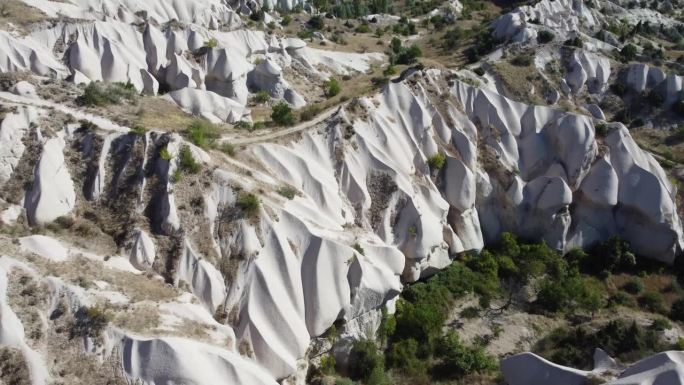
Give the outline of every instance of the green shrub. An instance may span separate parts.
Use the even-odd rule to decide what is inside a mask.
[[[361,245],[357,242],[351,247],[355,250],[360,254],[363,255],[365,255],[365,251]]]
[[[203,46],[204,48],[208,48],[210,49],[215,48],[218,46],[218,42],[217,39],[213,38],[210,38],[210,39],[204,42]]]
[[[325,86],[326,87],[326,91],[325,93],[328,98],[333,97],[337,95],[341,92],[341,87],[339,83],[335,78],[331,77],[330,77]]]
[[[451,29],[446,32],[442,38],[442,47],[446,50],[452,50],[458,48],[465,34],[463,30],[458,27],[454,27],[456,28]]]
[[[135,125],[130,131],[131,134],[139,136],[143,136],[146,134],[147,130],[145,127],[139,125]]]
[[[641,307],[651,312],[663,314],[667,314],[667,309],[666,304],[664,298],[661,293],[649,291],[644,293],[639,297],[638,302]]]
[[[169,149],[165,146],[160,150],[159,155],[162,160],[169,161],[173,158],[172,157],[168,150]]]
[[[582,37],[577,36],[579,37],[572,38],[565,41],[564,44],[566,46],[574,47],[578,48],[582,48],[583,46],[583,42],[581,38]]]
[[[322,373],[330,375],[335,373],[336,363],[335,356],[331,353],[330,353],[323,355],[321,358],[320,365],[320,369]]]
[[[201,169],[201,164],[196,161],[189,146],[185,145],[180,149],[179,156],[179,166],[181,170],[186,171],[193,174],[198,173]]]
[[[473,72],[479,76],[483,76],[485,73],[485,72],[484,68],[480,67],[478,67],[474,69]]]
[[[291,108],[286,102],[280,102],[273,107],[271,115],[271,119],[277,124],[283,126],[289,126],[294,124],[295,120],[294,115]]]
[[[220,137],[221,132],[220,127],[206,120],[197,118],[193,120],[186,132],[187,135],[192,143],[204,149],[206,149],[213,146]]]
[[[388,67],[383,70],[383,75],[386,76],[390,76],[395,75],[397,71],[395,66],[391,64],[389,64]]]
[[[355,28],[355,32],[360,33],[370,33],[371,31],[371,30],[370,26],[366,23],[362,23],[362,24]]]
[[[255,195],[251,193],[242,192],[238,195],[237,202],[236,200],[237,205],[247,217],[253,217],[257,215],[260,207],[260,202],[259,198]]]
[[[556,329],[537,343],[533,349],[534,352],[558,364],[575,367],[582,369],[591,369],[593,365],[592,355],[596,347],[600,347],[611,356],[625,362],[634,362],[643,357],[668,349],[661,341],[659,332],[652,329],[647,329],[634,322],[619,319],[608,322],[595,331],[589,328],[581,326],[572,328],[564,327]]]
[[[368,340],[360,340],[354,342],[349,356],[349,371],[350,377],[354,380],[360,380],[367,384],[383,384],[387,382],[384,369],[384,360],[382,355],[378,352],[377,348],[373,342]]]
[[[287,26],[291,23],[292,19],[292,17],[288,14],[287,14],[283,16],[281,21],[281,25],[286,26]]]
[[[78,104],[88,106],[98,106],[100,107],[112,104],[121,104],[122,100],[134,101],[137,94],[137,92],[131,83],[118,83],[104,84],[100,82],[91,82],[86,87],[83,94],[76,100]]]
[[[525,67],[530,66],[532,63],[532,57],[523,54],[519,54],[511,59],[510,63],[516,66]]]
[[[446,157],[445,155],[440,153],[437,153],[427,158],[427,163],[431,169],[435,170],[439,170],[440,169],[444,166],[446,161]]]
[[[461,317],[467,319],[473,319],[479,317],[480,312],[478,308],[474,306],[470,306],[463,309],[460,314]]]
[[[380,325],[378,331],[380,341],[385,342],[393,335],[396,329],[396,320],[394,315],[388,314],[386,307],[383,306],[381,310],[382,317]]]
[[[451,376],[460,376],[476,372],[482,372],[496,369],[496,362],[494,358],[486,354],[483,348],[478,346],[467,346],[462,344],[459,339],[458,335],[455,331],[451,330],[438,341],[435,353],[436,358],[441,360],[438,369],[441,373]]]
[[[600,124],[595,125],[595,129],[596,135],[597,137],[602,138],[606,137],[608,133],[608,129],[607,125],[603,123],[598,123]]]
[[[619,53],[620,57],[623,62],[628,62],[633,60],[636,58],[638,51],[636,46],[632,44],[627,44],[621,49]]]
[[[670,318],[677,321],[684,322],[684,299],[677,299],[672,305],[670,312]]]
[[[537,42],[541,44],[545,44],[550,42],[554,40],[555,36],[552,32],[545,30],[541,30],[537,35]]]
[[[235,123],[234,124],[234,128],[246,130],[251,132],[252,130],[253,132],[253,126],[250,122],[246,121],[239,121]]]
[[[277,191],[280,195],[290,200],[294,199],[297,193],[297,190],[289,186],[282,186],[284,187],[280,187]]]
[[[307,23],[308,27],[314,30],[322,30],[325,26],[325,21],[322,15],[316,15],[311,17]]]
[[[636,295],[641,293],[644,289],[644,284],[642,280],[637,277],[625,283],[622,288],[628,293]]]
[[[226,142],[222,142],[219,148],[220,151],[230,156],[234,156],[235,154],[235,146],[230,143]]]
[[[99,338],[101,334],[110,322],[111,318],[104,309],[97,306],[87,307],[83,306],[74,314],[75,320],[70,331],[71,338],[78,336],[84,337]]]
[[[627,93],[628,89],[626,85],[622,83],[613,83],[610,87],[611,91],[615,94],[619,96],[623,96]]]
[[[672,326],[670,322],[667,319],[663,318],[655,318],[650,326],[650,328],[656,331],[663,331],[671,328]]]
[[[299,117],[302,122],[311,120],[317,115],[321,112],[321,107],[317,104],[311,104],[304,107],[300,110]]]
[[[268,102],[271,98],[270,94],[266,91],[265,90],[261,90],[256,93],[254,97],[254,101],[259,104],[263,104]]]
[[[418,351],[418,342],[413,339],[406,339],[393,344],[388,351],[388,362],[389,366],[396,368],[403,374],[413,377],[425,378],[427,375],[427,365],[417,357]]]
[[[659,107],[663,105],[664,100],[662,96],[659,92],[655,90],[652,90],[646,94],[645,98],[650,105],[654,107]]]

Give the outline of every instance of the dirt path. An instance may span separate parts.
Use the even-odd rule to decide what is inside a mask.
[[[302,131],[306,130],[322,122],[335,114],[347,104],[345,103],[333,107],[319,114],[313,119],[309,121],[303,122],[291,127],[277,131],[268,133],[267,134],[247,136],[231,136],[227,135],[222,137],[219,141],[224,142],[228,142],[234,145],[244,145],[261,142],[268,141]]]
[[[33,98],[16,95],[8,92],[0,92],[0,101],[13,105],[17,105],[32,106],[45,109],[48,108],[52,108],[66,114],[72,115],[75,119],[88,121],[107,131],[115,131],[125,133],[129,132],[130,128],[119,125],[108,119],[88,113],[53,102],[38,98]]]

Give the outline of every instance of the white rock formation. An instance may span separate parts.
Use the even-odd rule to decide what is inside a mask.
[[[128,256],[131,263],[134,267],[140,270],[145,270],[151,268],[156,258],[155,246],[154,242],[148,234],[144,230],[136,229],[131,240],[130,248],[128,251]]]
[[[29,223],[38,224],[50,222],[61,216],[68,214],[75,206],[76,195],[69,171],[64,158],[64,152],[65,143],[62,138],[56,137],[47,140],[44,144],[40,158],[34,170],[34,179],[31,188],[26,195],[25,206]]]

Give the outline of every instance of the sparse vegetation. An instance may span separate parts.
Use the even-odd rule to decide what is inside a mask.
[[[537,42],[541,44],[545,44],[550,42],[554,40],[555,36],[555,34],[547,30],[541,30],[537,35]]]
[[[189,146],[185,145],[181,147],[179,154],[179,167],[182,171],[191,173],[192,174],[198,173],[201,169],[201,164],[196,161]]]
[[[255,103],[259,104],[263,104],[269,102],[271,98],[270,94],[267,91],[263,90],[259,90],[255,95],[253,99]]]
[[[217,39],[213,38],[210,38],[210,39],[204,42],[203,47],[206,48],[210,49],[215,48],[218,46],[218,42]]]
[[[288,104],[284,102],[280,102],[273,107],[271,115],[271,119],[278,125],[285,126],[292,126],[295,122],[295,118],[291,108]]]
[[[330,98],[335,96],[339,94],[341,90],[341,86],[337,80],[333,77],[329,78],[325,85],[326,89],[326,96]]]
[[[194,120],[187,129],[186,133],[191,142],[199,147],[206,149],[211,148],[220,137],[221,129],[216,125],[206,120],[198,118]]]
[[[277,191],[280,195],[288,199],[288,200],[292,200],[296,196],[297,192],[293,187],[287,186],[282,186],[284,187],[280,187]]]
[[[82,95],[77,98],[76,102],[81,105],[103,107],[112,104],[120,104],[125,100],[130,102],[134,101],[138,93],[131,83],[114,83],[106,84],[99,82],[92,82],[86,86]]]
[[[427,163],[431,169],[436,170],[438,170],[444,167],[446,160],[446,156],[441,153],[437,153],[427,158]]]
[[[254,217],[258,214],[260,207],[260,201],[258,197],[254,194],[245,192],[241,192],[237,198],[236,204],[242,211],[246,217]]]

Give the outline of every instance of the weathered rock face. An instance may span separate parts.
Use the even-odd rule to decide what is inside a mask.
[[[610,385],[639,385],[656,384],[679,385],[683,383],[682,378],[684,374],[684,353],[680,351],[670,351],[659,353],[643,359],[624,369],[618,366],[615,361],[598,348],[594,356],[595,363],[593,371],[580,370],[555,364],[544,359],[532,353],[521,353],[505,359],[501,362],[502,373],[507,383],[511,385],[540,385],[552,383],[562,385],[579,385],[587,383],[591,377],[604,380],[601,382]]]
[[[349,332],[350,339],[364,331],[365,320],[377,319],[377,309],[400,293],[403,281],[414,281],[447,266],[457,252],[480,249],[503,231],[513,231],[528,238],[542,239],[562,251],[618,235],[630,241],[637,254],[670,262],[681,247],[681,224],[675,209],[675,190],[656,161],[637,147],[622,124],[609,124],[607,137],[596,139],[592,117],[514,102],[490,90],[479,89],[457,79],[454,73],[426,70],[407,75],[404,81],[390,83],[375,97],[356,99],[326,120],[302,132],[300,138],[288,144],[266,143],[249,145],[242,151],[250,160],[250,175],[218,169],[196,176],[203,189],[186,189],[169,178],[178,167],[177,155],[184,141],[175,134],[148,133],[141,137],[132,134],[79,132],[71,136],[58,135],[45,140],[25,204],[29,218],[36,223],[50,221],[74,208],[75,189],[82,188],[88,201],[127,212],[123,218],[130,227],[150,228],[150,235],[136,230],[126,234],[127,247],[122,246],[124,259],[140,270],[157,271],[169,281],[194,294],[206,314],[230,314],[237,345],[245,347],[262,367],[261,382],[295,374],[312,338],[323,334],[338,318],[358,326]],[[142,369],[135,355],[123,356],[129,376],[159,381],[162,352],[177,354],[174,341],[147,341],[128,344],[132,350],[150,347],[153,365]],[[65,141],[78,141],[90,164],[82,186],[75,186],[68,165],[64,163]],[[262,191],[259,213],[249,218],[236,203],[240,191]],[[426,159],[439,152],[445,155],[444,167],[431,170]],[[212,156],[191,145],[195,160],[212,165]],[[297,191],[289,201],[275,191],[286,185]],[[184,371],[180,378],[202,380],[200,372]],[[205,347],[192,347],[219,358],[224,354]],[[159,150],[164,146],[173,159],[160,159]],[[24,117],[16,128],[30,125]],[[27,136],[27,127],[13,133]],[[45,189],[50,182],[60,187]]]
[[[57,137],[48,139],[43,145],[40,159],[34,170],[34,179],[31,189],[26,193],[25,207],[29,223],[34,224],[41,224],[53,221],[61,216],[69,213],[75,206],[76,196],[72,179],[65,163],[64,155],[65,141],[61,138]]]

